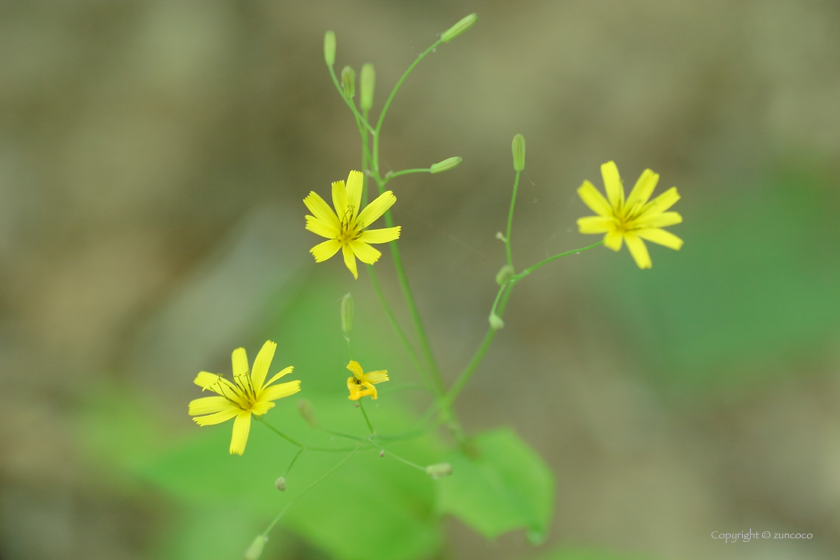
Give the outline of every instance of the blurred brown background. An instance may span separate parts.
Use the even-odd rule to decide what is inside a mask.
[[[522,265],[595,241],[578,234],[573,221],[588,213],[574,192],[585,178],[600,186],[599,165],[613,158],[630,186],[646,166],[662,174],[661,189],[678,185],[685,224],[670,229],[687,242],[679,254],[653,246],[653,270],[638,271],[629,255],[600,249],[553,264],[518,287],[498,343],[458,405],[469,430],[511,425],[548,460],[559,482],[551,543],[594,545],[661,558],[837,558],[840,553],[840,326],[837,175],[840,149],[840,5],[832,1],[765,0],[454,2],[274,2],[74,0],[0,3],[0,497],[0,559],[151,557],[167,503],[115,495],[99,487],[101,474],[81,453],[76,425],[90,393],[115,383],[132,389],[156,420],[177,430],[192,430],[185,413],[195,371],[223,361],[234,346],[259,338],[260,312],[278,284],[299,285],[315,265],[307,251],[318,239],[303,230],[303,197],[359,167],[360,143],[351,117],[334,90],[323,63],[322,34],[332,28],[338,37],[337,69],[373,61],[377,74],[375,112],[405,68],[451,24],[472,11],[481,18],[473,29],[427,58],[408,79],[390,110],[381,144],[384,169],[419,168],[458,154],[465,161],[456,171],[394,180],[406,267],[449,380],[469,358],[484,331],[504,250],[494,234],[503,228],[512,180],[510,141],[520,131],[529,146],[513,235],[516,262]],[[447,558],[522,558],[534,555],[517,533],[488,544],[468,528],[452,521]],[[812,532],[811,541],[724,544],[709,533],[749,531]],[[356,287],[340,261],[318,266]],[[389,293],[398,294],[390,274],[383,272]],[[298,557],[321,557],[301,545]]]

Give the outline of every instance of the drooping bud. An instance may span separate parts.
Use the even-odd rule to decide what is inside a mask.
[[[380,457],[384,457],[385,456],[385,452],[384,450],[380,450],[379,455]]]
[[[333,31],[326,31],[324,38],[324,55],[326,63],[329,67],[333,66],[335,62],[336,46],[336,39],[335,35]]]
[[[425,472],[433,478],[436,479],[447,476],[451,475],[453,471],[451,465],[448,463],[439,463],[437,464],[430,465],[425,468]]]
[[[353,98],[355,94],[355,71],[349,66],[345,66],[341,73],[341,79],[343,91],[347,98]]]
[[[341,327],[346,336],[351,332],[354,313],[354,300],[351,293],[347,293],[342,297],[340,309],[341,319]]]
[[[245,553],[244,558],[246,560],[258,560],[262,554],[264,546],[268,539],[265,535],[258,535],[254,540],[248,548]]]
[[[434,164],[430,166],[429,172],[433,174],[442,172],[447,171],[456,167],[462,162],[462,158],[457,156],[448,158],[440,162]]]
[[[276,488],[280,491],[285,491],[286,487],[286,480],[284,477],[280,477],[276,479],[275,484]]]
[[[299,399],[297,404],[299,412],[305,421],[314,429],[319,429],[320,425],[310,402],[306,399]]]
[[[504,326],[504,322],[496,313],[491,313],[488,319],[491,328],[495,331],[501,330]]]
[[[515,171],[521,171],[524,169],[525,161],[525,138],[520,134],[516,134],[512,140],[513,166]]]
[[[360,106],[363,111],[368,111],[372,108],[375,85],[375,73],[373,65],[369,63],[367,63],[362,66],[360,74]]]
[[[514,270],[509,264],[505,264],[498,272],[496,276],[496,281],[499,286],[506,284],[514,275]]]
[[[444,43],[448,43],[453,39],[466,31],[475,24],[478,18],[477,14],[473,13],[463,18],[458,22],[442,34],[441,39]]]

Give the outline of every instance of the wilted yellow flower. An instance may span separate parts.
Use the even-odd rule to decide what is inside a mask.
[[[265,382],[268,371],[276,349],[276,343],[267,340],[258,354],[250,374],[246,352],[244,348],[235,349],[232,354],[233,382],[219,375],[201,371],[193,381],[204,390],[211,390],[219,396],[199,398],[189,402],[189,414],[195,416],[194,421],[201,426],[218,424],[234,418],[233,432],[229,453],[243,455],[250,429],[251,415],[263,415],[276,404],[272,401],[297,393],[300,389],[300,380],[271,385],[276,381],[293,371],[293,366],[285,368]]]
[[[373,230],[365,230],[368,226],[384,214],[397,200],[391,191],[384,192],[360,212],[360,207],[363,185],[363,177],[360,171],[351,171],[346,184],[342,181],[332,182],[332,196],[335,212],[317,193],[311,192],[303,201],[313,215],[306,215],[306,229],[328,239],[312,248],[311,252],[317,262],[323,262],[342,250],[345,263],[356,279],[358,277],[355,257],[367,264],[374,264],[382,254],[369,245],[389,242],[398,239],[400,234],[400,226]]]
[[[650,202],[649,199],[658,182],[659,175],[648,169],[643,172],[626,200],[620,177],[615,163],[611,161],[602,165],[601,169],[607,195],[607,200],[589,181],[585,181],[577,191],[583,202],[599,216],[581,217],[577,222],[581,234],[605,234],[604,245],[615,251],[619,251],[624,240],[639,269],[651,268],[652,264],[644,239],[677,250],[684,244],[680,238],[660,228],[682,223],[682,218],[679,213],[666,211],[678,201],[680,197],[675,186],[669,189]]]
[[[389,380],[386,370],[376,371],[365,373],[358,362],[351,360],[346,367],[354,374],[347,379],[347,387],[350,392],[349,399],[355,401],[360,399],[361,397],[370,395],[372,399],[377,400],[377,391],[373,384],[381,383]]]

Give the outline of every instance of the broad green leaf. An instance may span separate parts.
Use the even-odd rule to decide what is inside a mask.
[[[489,539],[518,528],[527,528],[530,540],[537,542],[544,540],[552,514],[554,491],[554,480],[551,472],[538,455],[510,430],[502,429],[479,435],[470,442],[469,455],[462,450],[452,452],[448,458],[453,470],[452,475],[437,481],[438,489],[437,511],[455,515]]]

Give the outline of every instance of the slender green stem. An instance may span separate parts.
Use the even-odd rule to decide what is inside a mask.
[[[392,326],[406,349],[413,364],[418,373],[427,383],[431,383],[426,374],[426,370],[422,364],[413,346],[400,326],[384,295],[380,285],[373,265],[368,265],[367,267],[374,290]]]
[[[420,61],[442,43],[442,40],[438,40],[418,57],[409,67],[404,73],[394,87],[386,101],[381,112],[374,132],[373,161],[374,169],[378,175],[379,169],[379,162],[378,158],[379,150],[379,133],[382,127],[386,114],[395,95],[406,78]],[[334,82],[337,84],[337,78],[334,77]]]
[[[324,432],[335,436],[353,440],[355,441],[364,442],[366,439],[340,432],[334,431],[333,430],[321,427],[320,430]]]
[[[345,451],[350,448],[332,448],[315,446],[303,445],[290,438],[258,416],[253,416],[270,429],[294,445],[304,450],[316,451],[333,452]],[[362,441],[360,438],[353,438]]]
[[[399,176],[416,173],[427,173],[431,171],[428,167],[424,169],[409,169],[395,172],[387,173],[383,179],[383,185],[392,179]]]
[[[519,279],[520,279],[541,267],[559,258],[573,254],[577,254],[584,251],[594,248],[603,244],[603,239],[594,244],[581,248],[555,255],[544,260],[526,269],[513,277]]]
[[[530,267],[515,275],[504,285],[498,291],[490,312],[502,317],[509,298],[514,286],[526,276],[535,270],[558,258],[581,252],[602,245],[602,240],[598,243],[582,248],[558,254],[542,261],[534,266]],[[478,366],[489,348],[497,331],[491,328],[486,333],[473,357],[444,396],[444,402],[450,407]]]
[[[280,436],[299,448],[303,449],[305,446],[287,436],[269,424],[263,419],[260,416],[252,415],[255,418],[260,421],[270,429]]]
[[[362,446],[361,444],[353,449],[353,451],[326,473],[314,482],[286,505],[269,525],[262,534],[266,538],[268,534],[279,521],[288,509],[305,495],[314,487],[332,474],[352,457]]]
[[[292,460],[287,468],[285,473],[283,476],[284,478],[287,477],[293,466],[297,460],[298,458],[304,450],[304,448],[300,448]]]
[[[511,234],[514,211],[515,203],[517,195],[519,179],[520,179],[520,171],[516,171],[515,179],[510,206],[505,239],[505,244],[508,263],[512,270],[514,267],[512,259],[511,238]]]
[[[424,472],[427,470],[423,467],[415,463],[401,457],[375,444],[373,444],[383,452],[385,456],[389,456],[407,465],[420,470]]]
[[[371,433],[371,435],[375,435],[375,431],[364,408],[363,401],[360,397],[357,404],[363,415],[369,429]]]

